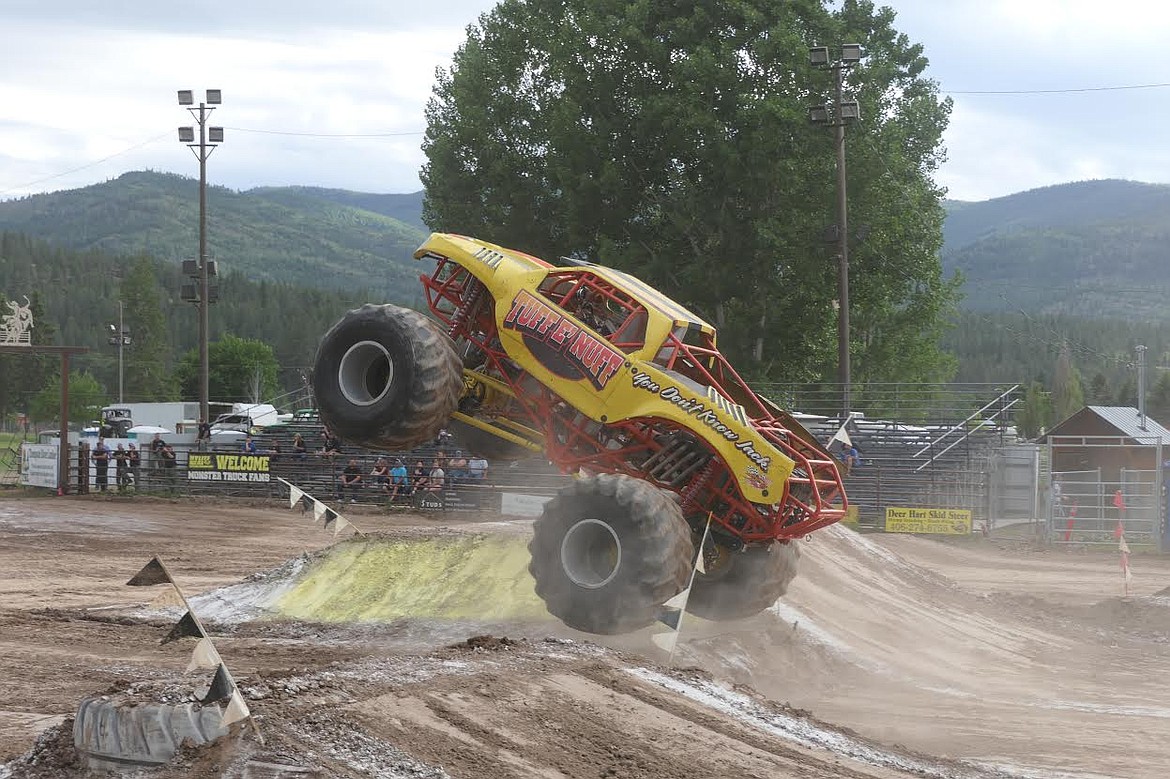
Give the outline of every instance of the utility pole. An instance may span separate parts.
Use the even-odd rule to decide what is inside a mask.
[[[812,123],[833,127],[836,156],[837,221],[834,232],[837,248],[838,295],[837,299],[838,321],[838,380],[842,394],[842,419],[848,419],[851,409],[850,322],[849,286],[848,217],[846,181],[845,125],[860,118],[858,102],[854,100],[844,100],[844,73],[861,60],[861,48],[859,44],[844,44],[839,59],[831,60],[828,47],[810,47],[810,64],[818,68],[832,70],[834,77],[834,101],[832,105],[821,105],[810,108],[809,116]]]
[[[178,104],[185,106],[197,122],[199,129],[199,141],[194,141],[194,127],[179,127],[179,140],[191,149],[199,161],[199,253],[197,263],[194,269],[197,273],[197,289],[193,290],[198,307],[200,368],[199,387],[200,414],[202,419],[209,420],[209,306],[213,299],[213,289],[208,279],[215,274],[214,263],[209,261],[207,249],[206,198],[207,183],[206,174],[207,159],[224,137],[223,127],[208,127],[207,122],[216,105],[222,103],[221,90],[208,89],[205,101],[199,103],[198,108],[193,107],[193,94],[191,90],[178,90]],[[182,299],[190,300],[185,288]],[[184,262],[184,271],[190,270]]]
[[[124,305],[121,299],[118,304],[119,314],[117,327],[109,324],[110,336],[107,342],[111,345],[116,345],[118,350],[118,403],[123,405],[123,378],[124,374],[123,367],[124,363],[123,359],[124,347],[131,343],[130,335],[124,324],[123,315]]]
[[[1146,358],[1147,346],[1138,344],[1135,348],[1137,355],[1136,368],[1137,366],[1137,402],[1139,418],[1139,429],[1143,430],[1147,430],[1145,406],[1146,386]]]

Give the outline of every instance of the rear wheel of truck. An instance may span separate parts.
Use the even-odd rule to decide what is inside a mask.
[[[707,573],[696,575],[688,600],[687,611],[702,618],[715,621],[724,621],[746,618],[768,608],[784,595],[797,572],[799,549],[796,541],[785,543],[774,543],[765,547],[750,547],[741,551],[734,551],[718,546],[715,560],[706,565]]]
[[[345,442],[374,449],[406,449],[432,439],[457,407],[462,388],[462,365],[448,336],[421,313],[395,306],[367,304],[348,313],[326,333],[317,351],[311,379],[322,423]]]
[[[535,522],[529,569],[536,582],[536,591],[550,612],[572,628],[596,634],[615,634],[633,631],[653,623],[662,604],[685,587],[690,573],[693,548],[690,531],[677,505],[665,492],[645,482],[623,475],[606,474],[579,479],[546,504],[542,516]]]

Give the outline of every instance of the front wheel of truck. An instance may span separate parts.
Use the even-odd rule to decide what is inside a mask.
[[[542,516],[535,522],[529,569],[535,580],[537,595],[543,599],[549,612],[574,629],[596,634],[616,634],[634,631],[655,622],[662,604],[687,586],[693,551],[690,531],[676,503],[663,491],[641,480],[623,475],[604,474],[577,480],[545,505]]]

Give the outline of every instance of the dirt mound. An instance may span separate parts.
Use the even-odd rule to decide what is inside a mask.
[[[521,645],[522,641],[515,641],[506,637],[497,638],[491,635],[480,635],[469,638],[465,641],[451,645],[450,649],[465,649],[479,651],[491,651],[508,650]]]

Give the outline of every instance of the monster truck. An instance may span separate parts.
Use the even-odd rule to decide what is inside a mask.
[[[846,499],[835,460],[792,416],[752,390],[718,351],[714,327],[630,274],[592,263],[564,258],[558,266],[529,255],[464,236],[435,233],[416,251],[415,258],[434,263],[434,271],[420,277],[432,317],[391,305],[366,305],[347,314],[322,338],[311,376],[322,422],[347,441],[378,449],[401,450],[428,440],[453,417],[462,435],[475,434],[474,450],[491,458],[538,451],[575,480],[545,505],[529,546],[536,591],[552,614],[573,628],[600,634],[628,632],[653,623],[663,603],[686,587],[697,553],[704,556],[704,572],[694,579],[686,610],[710,620],[739,619],[769,607],[783,594],[796,571],[799,539],[844,517]]]

